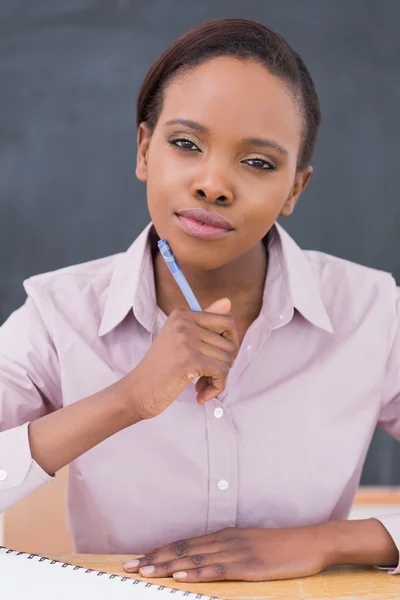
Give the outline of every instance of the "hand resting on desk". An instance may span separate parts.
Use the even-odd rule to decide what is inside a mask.
[[[334,521],[302,527],[278,529],[263,529],[229,528],[210,534],[186,540],[180,540],[149,552],[147,555],[124,563],[124,569],[129,572],[139,572],[143,576],[152,578],[173,576],[177,581],[202,582],[224,580],[259,581],[295,578],[315,574],[328,567],[343,564],[395,564],[398,560],[398,553],[391,537],[381,523],[375,519],[357,521]]]

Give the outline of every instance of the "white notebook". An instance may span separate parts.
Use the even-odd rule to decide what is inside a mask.
[[[178,600],[182,598],[207,600],[211,600],[209,596],[184,591],[169,587],[102,572],[52,560],[46,557],[16,551],[0,546],[0,598],[6,600],[86,600],[90,599],[97,600],[161,600],[168,598],[172,600]],[[212,600],[217,600],[214,596]]]

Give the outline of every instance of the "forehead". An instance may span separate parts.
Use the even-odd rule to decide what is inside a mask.
[[[230,134],[240,137],[267,135],[273,136],[284,145],[297,150],[301,134],[301,118],[298,103],[281,79],[273,75],[262,65],[252,60],[240,60],[229,57],[218,57],[210,60],[186,72],[177,75],[167,87],[160,122],[175,118],[189,118],[209,127],[211,135]]]

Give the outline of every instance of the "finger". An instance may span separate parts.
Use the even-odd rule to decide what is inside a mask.
[[[196,554],[212,554],[221,551],[225,545],[212,537],[205,541],[189,540],[180,540],[163,548],[157,549],[146,555],[146,558],[150,558],[150,564],[154,565],[186,558]]]
[[[180,571],[173,573],[174,579],[180,582],[192,582],[190,583],[230,580],[241,580],[245,579],[241,571],[240,565],[237,563],[229,563],[219,562],[214,564],[194,569]]]
[[[231,337],[232,331],[235,327],[235,322],[233,316],[228,314],[221,314],[204,311],[191,311],[190,316],[197,325],[211,331],[229,338]]]
[[[201,383],[201,390],[197,396],[197,402],[202,403],[211,399],[217,396],[223,392],[226,386],[226,382],[230,372],[230,365],[226,362],[211,358],[206,356],[202,356],[199,361],[199,365],[198,372],[203,374],[199,380],[202,379],[206,383]],[[230,361],[232,361],[232,357],[230,357]]]
[[[161,577],[168,577],[173,575],[174,573],[196,569],[216,564],[227,562],[231,559],[232,561],[232,555],[227,552],[213,552],[208,554],[204,553],[199,553],[193,554],[185,558],[160,563],[142,567],[138,570],[141,576],[154,578]]]
[[[208,386],[208,382],[206,377],[203,376],[199,378],[195,385],[195,389],[198,393],[204,390]]]
[[[218,334],[214,332],[200,327],[198,330],[199,339],[203,342],[208,346],[217,348],[227,354],[235,358],[239,350],[238,346],[233,340]]]
[[[207,361],[209,358],[213,361],[220,362],[229,367],[232,365],[234,358],[231,352],[228,352],[215,346],[211,345],[199,340],[196,345],[196,349],[204,356],[203,361]]]
[[[239,338],[234,318],[230,315],[217,315],[203,311],[192,311],[192,315],[195,322],[199,327],[204,329],[204,330],[217,333],[219,336],[231,341],[235,346],[238,353],[240,345]]]
[[[168,562],[189,556],[190,554],[209,553],[218,551],[220,548],[220,544],[217,544],[217,534],[213,533],[186,540],[182,539],[170,544],[152,550],[145,555],[137,557],[124,563],[124,569],[130,572],[138,572],[140,567],[148,566]]]
[[[197,397],[197,401],[199,404],[203,404],[222,394],[225,389],[226,385],[226,381],[229,374],[229,370],[228,367],[225,367],[225,373],[221,374],[220,370],[224,371],[224,369],[220,369],[218,373],[215,375],[212,374],[206,377],[207,385],[198,393]]]

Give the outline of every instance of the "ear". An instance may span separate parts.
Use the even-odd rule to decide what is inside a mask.
[[[136,175],[139,180],[143,182],[147,182],[147,164],[148,150],[151,138],[151,135],[148,128],[147,124],[143,121],[139,126],[137,137],[137,158]]]
[[[296,174],[295,182],[288,198],[283,206],[281,210],[280,215],[285,216],[289,216],[293,211],[300,195],[307,185],[310,179],[313,169],[310,165],[303,170]]]

